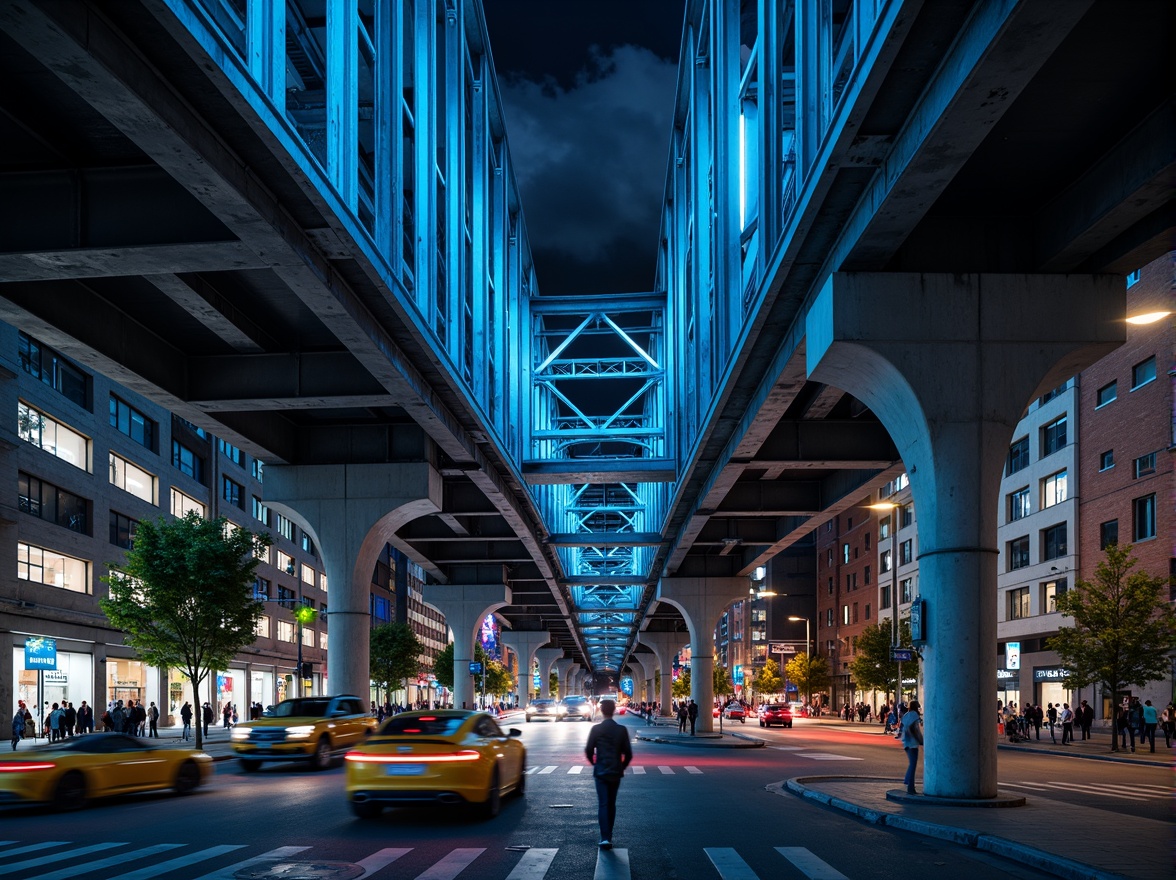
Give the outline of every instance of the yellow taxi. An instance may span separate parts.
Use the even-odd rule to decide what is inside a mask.
[[[367,711],[359,697],[352,695],[295,698],[282,701],[268,714],[256,720],[240,723],[232,729],[230,744],[244,771],[255,771],[263,762],[306,761],[313,769],[321,770],[329,767],[334,757],[361,742],[377,728],[377,719]]]
[[[121,733],[95,733],[0,755],[0,804],[46,803],[58,810],[81,809],[90,799],[138,792],[171,789],[185,795],[206,781],[212,772],[213,760],[208,754],[187,749],[163,747]]]
[[[386,719],[375,735],[345,755],[347,797],[354,814],[363,819],[377,816],[383,807],[414,804],[475,805],[487,819],[498,815],[503,794],[524,795],[527,751],[519,739],[521,731],[515,727],[505,732],[489,714],[464,710],[445,710],[403,713]]]

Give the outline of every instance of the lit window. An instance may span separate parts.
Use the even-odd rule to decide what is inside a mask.
[[[1026,618],[1030,616],[1030,592],[1028,587],[1014,589],[1009,591],[1007,595],[1007,619],[1012,620]]]
[[[1041,606],[1044,613],[1057,613],[1057,597],[1063,594],[1067,591],[1067,581],[1065,578],[1047,582],[1041,585]]]
[[[906,604],[911,602],[913,598],[913,578],[905,578],[899,582],[899,598],[901,603]]]
[[[1042,482],[1042,509],[1046,509],[1067,500],[1067,471],[1063,470],[1046,477]]]
[[[255,629],[255,635],[260,638],[270,638],[271,624],[271,617],[263,615],[258,620]]]
[[[90,459],[90,440],[36,409],[21,402],[18,406],[18,434],[21,439],[49,453],[71,465],[88,472]]]
[[[81,593],[89,593],[89,564],[82,560],[26,543],[17,543],[18,579]]]
[[[304,627],[302,633],[302,642],[305,647],[313,647],[315,643],[315,630],[308,627]]]
[[[1154,380],[1156,376],[1156,366],[1155,357],[1153,356],[1134,366],[1132,370],[1132,392]]]
[[[295,643],[295,627],[294,623],[287,621],[279,620],[277,629],[278,631],[278,640],[284,642],[291,643]]]
[[[327,650],[328,646],[328,633],[323,630],[319,630],[319,648],[323,650]]]
[[[848,625],[850,622],[850,606],[847,604],[843,605],[842,618],[844,624]]]
[[[142,500],[152,504],[156,503],[156,477],[129,461],[111,452],[109,456],[110,483]]]
[[[313,567],[302,563],[301,568],[301,580],[305,583],[313,587],[316,582],[316,573]]]
[[[189,512],[195,511],[202,519],[205,515],[205,508],[204,504],[180,491],[173,486],[171,489],[171,511],[172,515],[178,518],[182,518]]]

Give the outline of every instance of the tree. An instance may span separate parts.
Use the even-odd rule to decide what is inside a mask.
[[[554,671],[549,673],[548,683],[549,681],[549,694],[557,698],[559,694],[559,680],[558,673]]]
[[[182,519],[161,518],[141,521],[121,567],[110,563],[110,573],[101,579],[109,585],[109,595],[98,602],[113,626],[125,633],[125,643],[136,650],[142,660],[154,666],[182,669],[192,683],[195,702],[199,703],[199,685],[215,670],[225,668],[238,652],[255,641],[262,605],[253,596],[254,572],[259,562],[255,551],[272,543],[268,535],[256,534],[232,524],[222,516],[208,521],[191,511]],[[196,724],[195,748],[202,748],[202,724]]]
[[[424,647],[414,630],[407,623],[396,622],[379,625],[371,629],[370,638],[370,679],[387,694],[394,686],[403,686],[407,692],[407,679],[416,677],[421,670],[419,657]]]
[[[454,644],[451,642],[435,656],[433,671],[438,686],[443,687],[452,692],[454,684]]]
[[[820,691],[828,687],[831,682],[831,675],[828,661],[822,657],[811,657],[806,653],[800,653],[793,657],[787,664],[785,670],[785,678],[796,681],[799,691],[806,693],[806,703],[811,703],[813,691]]]
[[[1131,554],[1131,545],[1109,544],[1105,551],[1105,559],[1098,563],[1093,581],[1079,580],[1071,590],[1057,597],[1057,610],[1073,620],[1073,626],[1065,626],[1046,644],[1056,651],[1065,670],[1064,685],[1071,690],[1098,683],[1113,699],[1128,685],[1144,686],[1148,682],[1164,679],[1169,666],[1172,647],[1176,640],[1176,613],[1163,594],[1169,583],[1169,578],[1151,576],[1142,571],[1131,572],[1138,562]],[[1112,751],[1118,751],[1118,739],[1112,736]]]
[[[726,668],[722,666],[716,665],[713,669],[712,677],[713,681],[713,694],[720,696],[726,696],[734,693],[734,690],[730,674]]]
[[[690,670],[686,669],[681,671],[678,678],[672,682],[671,689],[672,695],[680,699],[688,698],[691,692],[690,675]]]
[[[758,673],[755,679],[755,689],[759,692],[761,699],[764,695],[781,693],[785,684],[779,673],[779,666],[775,660],[768,659]]]
[[[484,692],[498,697],[502,697],[514,690],[514,677],[509,669],[502,663],[496,660],[487,660],[485,668],[485,679]]]
[[[898,694],[901,689],[896,687],[899,671],[899,664],[891,658],[891,625],[878,623],[867,627],[858,635],[855,656],[849,668],[857,687],[862,690],[881,690]],[[906,619],[899,619],[899,645],[911,646],[909,623]]]

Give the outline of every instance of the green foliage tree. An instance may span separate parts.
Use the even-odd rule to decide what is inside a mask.
[[[785,673],[786,678],[797,682],[798,692],[806,694],[806,703],[811,703],[813,692],[828,688],[832,680],[828,661],[822,657],[812,657],[806,653],[801,653],[796,655],[786,664]]]
[[[688,698],[691,692],[690,675],[690,670],[688,669],[682,671],[677,679],[672,682],[671,689],[672,695],[679,699]]]
[[[713,668],[712,680],[713,678],[713,693],[717,696],[724,697],[734,693],[734,688],[732,682],[731,676],[726,667],[715,665]]]
[[[435,656],[433,671],[437,684],[452,692],[454,684],[454,644],[451,642]]]
[[[370,632],[370,679],[387,694],[394,686],[407,688],[407,679],[416,677],[421,670],[420,655],[424,649],[417,635],[407,623],[395,622],[375,626]]]
[[[850,670],[857,687],[863,690],[881,690],[897,694],[896,684],[899,670],[898,663],[890,658],[891,630],[889,623],[869,625],[858,635],[856,653],[850,665]],[[899,645],[911,646],[909,622],[905,619],[899,619]]]
[[[554,698],[558,698],[559,694],[559,680],[558,673],[554,671],[549,673],[549,694]]]
[[[779,666],[775,660],[768,659],[756,676],[754,684],[756,690],[762,697],[782,693],[784,686],[784,681],[779,672]]]
[[[1057,610],[1073,620],[1073,626],[1063,626],[1047,645],[1056,651],[1065,670],[1064,685],[1071,690],[1098,683],[1114,699],[1129,685],[1142,686],[1149,682],[1163,679],[1169,667],[1171,650],[1176,642],[1176,613],[1164,594],[1169,584],[1169,578],[1151,576],[1142,571],[1132,571],[1138,562],[1131,554],[1131,545],[1110,544],[1105,551],[1105,558],[1097,564],[1094,581],[1079,580],[1071,590],[1057,597]],[[1118,738],[1112,737],[1112,752],[1118,749]]]
[[[136,650],[140,658],[153,666],[182,669],[192,683],[194,696],[199,704],[199,685],[212,671],[226,668],[239,651],[254,642],[262,605],[253,596],[254,573],[259,561],[255,551],[272,543],[268,535],[233,526],[223,516],[209,521],[190,511],[182,520],[163,517],[138,523],[133,549],[127,551],[122,565],[110,564],[110,573],[101,579],[109,586],[109,594],[98,603],[113,626],[125,633],[125,643]],[[196,724],[195,748],[202,748],[202,724]]]
[[[502,663],[496,660],[488,660],[485,667],[486,671],[485,690],[486,694],[501,698],[514,690],[514,677],[509,669]]]

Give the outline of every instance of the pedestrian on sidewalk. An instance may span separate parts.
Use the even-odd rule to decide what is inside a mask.
[[[689,722],[691,736],[695,735],[696,726],[699,710],[695,700],[691,699],[687,708],[687,714]]]
[[[1161,715],[1161,722],[1166,741],[1165,746],[1171,748],[1173,736],[1176,736],[1176,705],[1170,702]]]
[[[604,720],[594,725],[589,734],[585,749],[586,759],[594,766],[593,774],[598,801],[598,818],[601,835],[599,845],[600,849],[611,849],[616,812],[616,801],[622,777],[633,756],[627,728],[612,720],[616,705],[614,700],[604,698],[599,705]]]
[[[911,700],[900,722],[900,733],[902,744],[908,759],[908,766],[904,779],[907,793],[912,794],[916,793],[914,782],[919,749],[923,744],[924,738],[922,721],[920,711],[920,703],[916,700]]]
[[[150,702],[150,705],[147,711],[147,721],[149,726],[148,737],[155,738],[159,737],[157,725],[159,716],[159,711],[154,702]]]
[[[205,701],[202,707],[202,712],[203,734],[206,738],[209,734],[209,725],[213,722],[214,714],[213,710],[209,702]]]
[[[1040,732],[1044,719],[1044,711],[1038,703],[1034,708],[1033,713],[1032,722],[1035,734],[1035,739],[1040,742]]]
[[[23,707],[18,706],[12,718],[12,727],[11,740],[12,750],[15,751],[19,742],[24,736],[26,728],[24,712]]]
[[[1145,740],[1150,741],[1150,752],[1155,753],[1155,737],[1158,720],[1158,714],[1150,699],[1145,701],[1142,708],[1143,726],[1143,734],[1140,741],[1141,748]]]
[[[1118,734],[1120,749],[1126,749],[1128,738],[1130,738],[1130,751],[1135,753],[1135,734],[1133,729],[1130,724],[1129,713],[1127,707],[1120,705],[1116,711],[1115,723]],[[1113,740],[1112,745],[1114,745],[1114,731],[1113,734]]]
[[[685,733],[688,721],[688,710],[685,702],[679,702],[677,707],[678,729],[679,733]]]
[[[1046,716],[1048,723],[1048,727],[1052,743],[1056,744],[1055,726],[1058,720],[1058,708],[1053,704],[1049,702],[1046,712]]]
[[[1074,736],[1073,730],[1074,718],[1074,713],[1069,704],[1064,702],[1061,713],[1062,735],[1062,744],[1072,744]]]
[[[183,727],[182,728],[181,740],[188,741],[191,737],[191,725],[193,717],[193,710],[190,702],[186,701],[181,708],[180,715]]]

